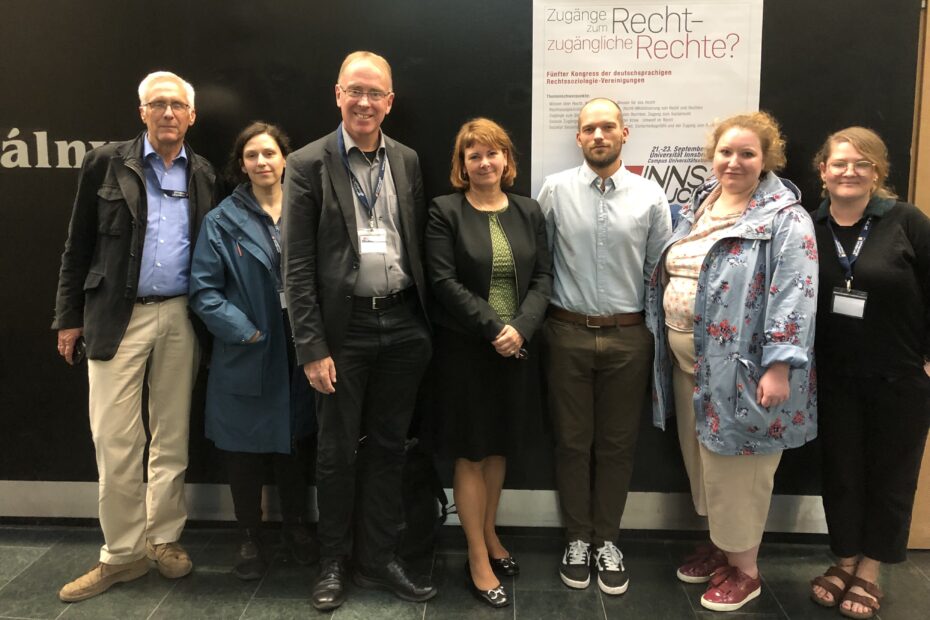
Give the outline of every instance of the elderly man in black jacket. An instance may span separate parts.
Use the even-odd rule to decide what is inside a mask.
[[[426,211],[417,153],[384,135],[379,127],[393,104],[391,69],[385,59],[369,52],[354,52],[343,61],[335,88],[336,102],[342,113],[342,125],[335,131],[288,156],[283,208],[283,248],[286,295],[298,357],[311,386],[317,391],[318,437],[317,492],[322,569],[313,590],[313,605],[320,610],[337,608],[345,599],[346,561],[354,555],[356,584],[386,589],[407,600],[421,601],[431,598],[437,590],[414,582],[394,557],[397,535],[403,521],[400,488],[405,442],[419,383],[432,351],[425,313],[426,288],[421,254]]]
[[[153,559],[164,577],[179,578],[193,569],[189,556],[177,542],[187,518],[183,483],[187,464],[190,397],[200,351],[186,306],[191,254],[203,216],[216,204],[215,173],[207,160],[194,154],[183,138],[196,118],[193,87],[174,73],[158,72],[148,75],[139,86],[140,114],[147,130],[133,140],[108,144],[88,152],[83,163],[60,271],[53,328],[58,331],[58,353],[71,365],[77,348],[86,343],[89,384],[89,418],[95,446],[99,478],[99,517],[105,540],[98,564],[84,575],[65,585],[58,594],[64,602],[78,601],[100,594],[114,584],[145,576]],[[143,483],[143,454],[146,442],[141,397],[146,369],[148,373],[150,443],[147,491]]]

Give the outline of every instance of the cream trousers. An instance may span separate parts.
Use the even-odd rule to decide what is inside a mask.
[[[189,417],[191,393],[199,359],[199,349],[188,314],[186,295],[150,305],[135,304],[125,335],[113,360],[89,360],[89,419],[95,447],[99,479],[99,518],[105,541],[100,554],[100,561],[112,564],[130,563],[144,556],[146,539],[156,543],[173,542],[179,538],[187,517],[184,489],[184,478],[188,460]],[[149,447],[147,492],[143,480],[143,459],[146,437],[142,414],[143,385],[147,369],[149,429],[152,438]]]

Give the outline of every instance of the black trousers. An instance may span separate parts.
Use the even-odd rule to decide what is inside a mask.
[[[404,447],[416,400],[418,387],[432,352],[430,334],[416,297],[385,310],[354,308],[342,347],[334,356],[337,383],[333,395],[318,395],[317,406],[318,425],[317,500],[319,511],[318,536],[322,558],[355,558],[356,565],[364,569],[378,569],[393,561],[398,535],[404,521],[401,488]]]
[[[255,453],[223,451],[225,457],[229,482],[237,521],[241,529],[258,529],[262,521],[262,490],[268,465],[273,468],[284,522],[291,523],[305,519],[307,507],[307,487],[302,461],[297,455],[274,453]]]
[[[819,435],[821,439],[823,467],[823,501],[829,532],[831,550],[839,557],[849,557],[861,554],[886,564],[905,561],[912,509],[922,456],[930,423],[930,379],[925,376],[906,377],[895,380],[854,378],[831,376],[819,369]]]

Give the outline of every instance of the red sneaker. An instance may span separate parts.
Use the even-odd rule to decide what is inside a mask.
[[[726,566],[717,569],[713,575],[706,591],[701,600],[702,607],[716,611],[735,611],[761,594],[761,577],[753,579],[735,567]]]
[[[715,571],[719,568],[727,565],[727,559],[724,552],[712,544],[699,545],[693,554],[685,559],[685,563],[677,569],[677,579],[687,583],[707,583]]]

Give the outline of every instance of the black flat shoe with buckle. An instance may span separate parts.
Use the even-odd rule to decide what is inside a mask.
[[[475,586],[472,581],[469,587],[474,597],[493,608],[501,608],[510,605],[510,599],[502,583],[495,588],[490,590],[481,590]]]
[[[510,598],[502,583],[499,583],[497,587],[489,590],[483,590],[478,588],[474,583],[471,576],[469,561],[467,559],[464,566],[467,586],[474,597],[493,608],[501,608],[510,605]]]
[[[520,572],[520,567],[516,560],[511,555],[504,558],[495,558],[489,557],[489,561],[492,568],[496,573],[508,576],[517,576]]]

